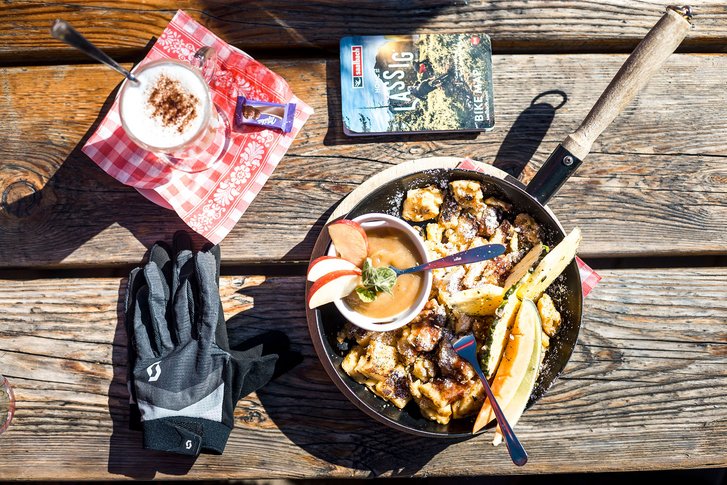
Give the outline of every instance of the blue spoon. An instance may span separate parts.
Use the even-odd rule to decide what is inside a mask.
[[[492,406],[498,423],[502,431],[511,459],[518,467],[527,464],[528,456],[505,417],[499,405],[495,399],[486,377],[482,371],[476,356],[476,342],[475,338],[471,333],[453,342],[453,348],[458,355],[469,362],[480,378],[484,386],[488,398]]]
[[[389,267],[399,276],[405,274],[429,270],[473,263],[491,259],[504,253],[506,249],[504,245],[498,244],[488,244],[457,253],[426,263],[416,266],[404,269],[400,269]]]

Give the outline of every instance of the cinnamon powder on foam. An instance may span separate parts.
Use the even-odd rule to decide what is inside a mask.
[[[180,82],[165,75],[161,75],[151,89],[148,99],[148,103],[152,110],[152,116],[160,120],[163,126],[169,128],[175,128],[179,134],[183,133],[197,116],[197,108],[199,100],[195,95],[184,89]]]

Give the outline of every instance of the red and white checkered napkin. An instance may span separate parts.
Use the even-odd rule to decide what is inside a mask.
[[[576,256],[576,262],[578,266],[582,284],[582,290],[584,298],[593,290],[601,279],[601,277],[583,261]],[[461,163],[457,165],[457,168],[481,172],[483,171],[479,166],[470,159],[464,159]]]
[[[190,228],[216,244],[226,236],[243,214],[269,177],[310,115],[314,110],[294,95],[285,80],[240,50],[227,44],[180,10],[160,36],[143,62],[166,58],[189,61],[201,46],[213,46],[218,52],[218,64],[215,78],[211,86],[214,103],[223,110],[231,123],[238,94],[260,101],[296,103],[295,121],[291,132],[287,134],[258,127],[247,127],[243,133],[232,132],[229,148],[211,168],[202,172],[192,173],[175,170],[160,161],[152,154],[135,145],[124,133],[119,117],[118,100],[114,103],[106,117],[84,147],[82,151],[109,174],[123,183],[132,186],[155,203],[174,210]]]

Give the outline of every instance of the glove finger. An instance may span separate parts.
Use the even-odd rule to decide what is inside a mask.
[[[172,276],[172,291],[175,293],[182,278],[182,272],[186,262],[192,258],[193,252],[192,254],[193,247],[191,239],[185,231],[177,231],[173,237],[173,252],[175,261]]]
[[[136,299],[138,291],[145,283],[143,276],[142,268],[136,267],[130,273],[127,283],[124,306],[125,314],[125,326],[128,338],[131,339],[134,329],[134,320]]]
[[[134,268],[130,273],[127,283],[124,306],[125,316],[125,328],[128,341],[127,350],[127,380],[131,400],[133,397],[133,366],[136,361],[136,354],[134,340],[134,320],[136,299],[136,295],[140,287],[144,282],[142,268]]]
[[[291,370],[298,365],[303,362],[303,356],[300,352],[294,351],[285,351],[287,352],[280,353],[274,369],[273,375],[271,380],[275,380],[282,375]]]
[[[199,302],[199,310],[196,315],[199,335],[200,340],[205,347],[214,342],[214,336],[218,322],[221,309],[219,291],[214,278],[215,268],[214,256],[206,252],[199,252],[195,257],[195,271],[197,279]]]
[[[220,301],[218,313],[218,321],[215,332],[215,343],[224,350],[230,350],[227,332],[227,328],[224,319],[224,312]],[[221,253],[219,245],[213,245],[210,243],[206,243],[203,247],[201,251],[212,255],[215,260],[215,281],[218,289],[219,289],[220,269]]]
[[[202,248],[202,252],[209,253],[215,258],[215,280],[219,288],[220,271],[221,261],[221,251],[219,245],[213,245],[210,243],[208,243]]]
[[[258,360],[269,355],[277,355],[277,361],[275,362],[271,380],[276,378],[294,368],[303,361],[303,357],[299,352],[293,351],[281,351],[263,356],[260,353],[264,351],[262,345],[243,351],[232,351],[230,352],[234,357],[244,361]]]
[[[134,299],[137,292],[139,288],[144,282],[141,274],[142,268],[137,267],[132,270],[128,278],[126,288],[124,309],[127,316],[132,308]]]
[[[173,331],[176,341],[179,345],[192,340],[192,324],[195,313],[195,305],[192,284],[188,276],[182,279],[174,296],[174,313],[176,325],[173,325]]]
[[[174,346],[170,334],[167,316],[168,314],[168,305],[170,297],[170,290],[159,267],[154,262],[149,262],[144,268],[144,275],[147,282],[148,294],[148,307],[150,328],[151,336],[154,340],[158,351],[163,355],[173,350]]]
[[[172,256],[171,249],[167,244],[162,241],[157,241],[150,250],[148,261],[157,265],[161,272],[166,282],[169,284],[171,283],[172,265]]]
[[[150,337],[150,330],[148,326],[151,319],[148,308],[148,286],[142,286],[137,293],[135,300],[133,315],[133,331],[131,340],[134,344],[138,357],[142,360],[156,358],[158,354],[152,345]]]
[[[193,254],[190,248],[185,247],[184,239],[180,240],[175,235],[175,247],[180,248],[175,257],[175,262],[172,274],[172,294],[174,309],[175,332],[178,342],[185,342],[191,339],[192,322],[194,321],[194,301],[191,283],[194,269],[193,260]],[[187,234],[181,232],[177,234]],[[190,240],[187,236],[186,240]]]
[[[189,277],[193,270],[193,266],[189,263],[193,257],[193,252],[189,249],[184,249],[176,253],[174,267],[172,273],[172,283],[171,287],[173,292],[176,292],[181,284],[182,280]]]

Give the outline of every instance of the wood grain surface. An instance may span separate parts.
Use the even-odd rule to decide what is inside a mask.
[[[727,268],[713,269],[614,270],[601,272],[604,279],[587,299],[579,343],[564,374],[518,424],[517,431],[531,458],[524,470],[510,464],[504,446],[491,447],[491,434],[459,443],[417,438],[385,428],[358,411],[331,383],[314,353],[305,322],[302,277],[231,276],[222,279],[221,290],[233,346],[266,331],[284,332],[290,340],[290,348],[303,356],[302,363],[260,391],[243,399],[237,408],[235,427],[223,456],[201,456],[195,465],[179,457],[145,452],[140,449],[140,434],[127,430],[126,340],[117,302],[125,281],[116,279],[47,279],[31,281],[0,280],[0,367],[14,387],[18,403],[15,420],[0,442],[0,478],[45,479],[82,479],[127,476],[147,478],[186,473],[186,478],[350,477],[416,475],[423,476],[636,470],[727,466]]]
[[[479,31],[490,34],[495,52],[629,52],[662,15],[668,2],[653,0],[634,2],[585,0],[569,0],[555,3],[544,0],[512,1],[425,0],[414,3],[395,0],[327,0],[316,2],[293,2],[285,0],[264,0],[249,2],[226,0],[137,0],[121,3],[108,0],[80,0],[72,2],[59,2],[28,0],[9,0],[0,4],[0,62],[26,63],[39,60],[86,60],[83,55],[49,37],[48,30],[53,19],[62,18],[70,22],[94,42],[114,55],[132,58],[140,54],[151,38],[159,35],[179,7],[185,10],[224,39],[246,50],[274,49],[284,51],[311,49],[336,52],[339,39],[346,35],[394,34]],[[727,13],[721,3],[713,0],[698,0],[693,3],[696,25],[682,47],[690,51],[725,52],[727,33]]]
[[[578,125],[626,57],[622,55],[511,55],[494,57],[494,85],[496,96],[496,130],[478,135],[433,135],[349,140],[341,132],[337,61],[268,61],[269,66],[287,78],[296,93],[316,110],[263,190],[223,244],[227,263],[307,260],[318,232],[337,202],[361,182],[395,163],[431,156],[468,156],[516,173],[532,157],[533,163],[524,171],[526,181],[561,139]],[[727,55],[676,55],[600,138],[579,171],[550,203],[567,230],[578,224],[584,232],[583,256],[724,254],[727,244],[722,228],[727,222],[727,171],[725,163],[727,132],[720,100],[727,98]],[[6,95],[0,98],[0,115],[4,130],[0,171],[0,267],[123,265],[138,262],[146,246],[184,226],[173,212],[160,208],[101,171],[80,152],[83,141],[110,104],[118,77],[101,65],[0,68],[0,85]],[[566,95],[568,103],[555,110]],[[560,94],[538,95],[557,89]]]
[[[586,300],[579,342],[563,376],[516,426],[531,459],[523,470],[511,465],[504,447],[491,447],[491,434],[459,442],[428,440],[390,430],[364,415],[336,389],[317,358],[306,325],[303,276],[270,276],[301,273],[322,227],[340,200],[374,175],[394,165],[426,157],[472,157],[529,180],[554,147],[576,128],[630,52],[662,15],[667,2],[657,0],[469,1],[321,0],[316,2],[203,0],[64,1],[8,0],[0,3],[0,371],[9,378],[17,398],[17,412],[10,429],[0,437],[0,479],[74,480],[124,478],[294,478],[527,474],[727,467],[727,267],[600,270],[603,279]],[[158,207],[100,170],[79,149],[109,108],[119,82],[117,75],[49,36],[50,21],[63,17],[105,50],[125,62],[137,62],[180,7],[225,40],[253,54],[289,81],[296,94],[316,110],[265,187],[221,246],[226,273],[253,271],[233,265],[258,264],[269,276],[239,274],[222,278],[221,291],[232,344],[248,345],[261,333],[288,344],[303,362],[255,394],[243,398],[235,411],[235,425],[224,456],[202,456],[195,460],[141,450],[141,434],[128,429],[125,332],[119,302],[126,284],[121,278],[78,278],[73,268],[93,268],[95,275],[125,274],[157,239],[167,239],[184,225],[173,212]],[[593,145],[590,156],[549,205],[567,230],[578,225],[584,232],[581,257],[727,255],[727,125],[723,114],[727,90],[727,9],[715,0],[693,2],[695,21],[679,51]],[[496,127],[491,133],[347,138],[341,130],[338,42],[343,35],[481,31],[492,37]],[[277,262],[298,263],[275,270]]]

